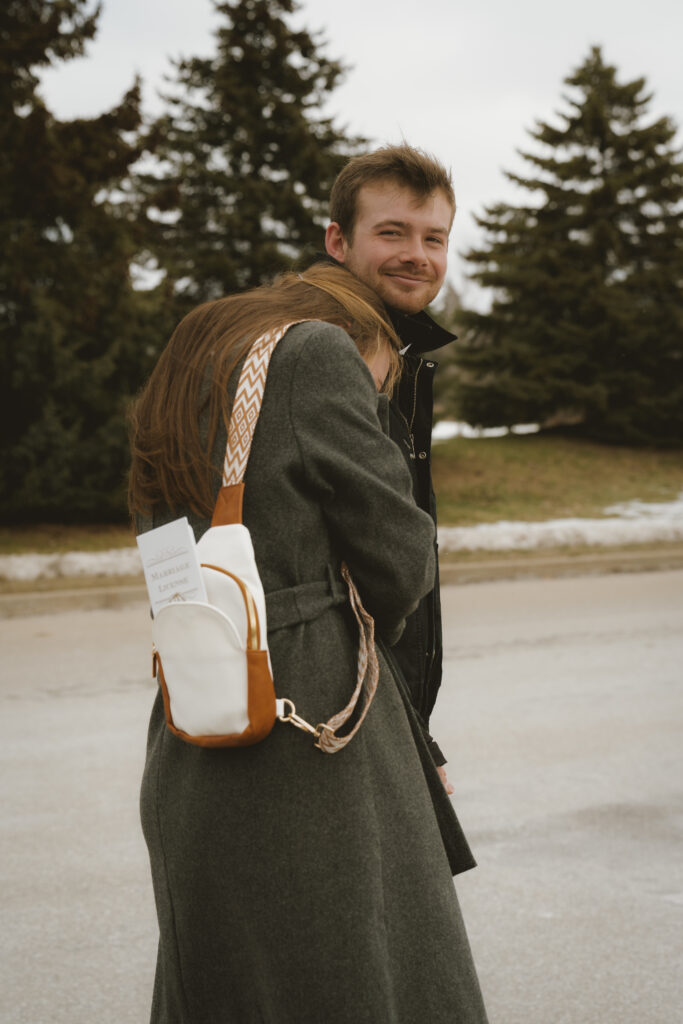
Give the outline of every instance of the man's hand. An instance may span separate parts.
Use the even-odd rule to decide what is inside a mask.
[[[448,780],[446,771],[445,766],[437,766],[437,770],[441,779],[445,789],[448,795],[452,795],[454,792],[454,788],[452,784]]]

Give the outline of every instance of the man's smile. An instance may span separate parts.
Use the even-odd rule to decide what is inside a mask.
[[[413,284],[429,283],[429,279],[424,277],[419,277],[398,272],[387,271],[385,274],[395,279]]]

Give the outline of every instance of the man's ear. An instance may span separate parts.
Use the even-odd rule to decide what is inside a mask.
[[[326,229],[325,240],[325,244],[326,252],[340,263],[344,263],[347,247],[340,227],[337,222],[331,222]]]

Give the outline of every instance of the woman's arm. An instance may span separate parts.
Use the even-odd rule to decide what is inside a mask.
[[[290,403],[291,422],[312,496],[321,502],[342,560],[346,561],[367,608],[376,621],[380,633],[393,643],[399,637],[405,617],[432,587],[434,578],[434,524],[429,516],[417,508],[413,498],[409,472],[395,444],[382,432],[377,414],[377,392],[371,375],[349,336],[339,327],[322,323],[302,347],[293,376]]]

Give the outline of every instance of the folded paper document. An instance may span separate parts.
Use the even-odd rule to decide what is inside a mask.
[[[153,615],[170,602],[181,601],[193,601],[208,602],[201,570],[193,530],[185,516],[162,526],[138,535],[137,540]]]

